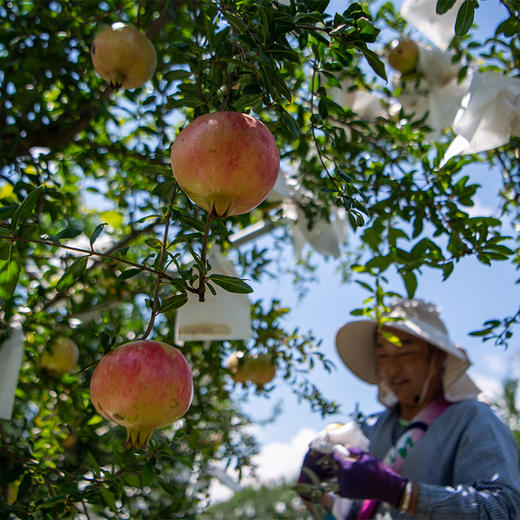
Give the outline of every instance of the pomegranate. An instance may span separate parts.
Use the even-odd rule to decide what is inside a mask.
[[[390,51],[388,59],[390,66],[402,74],[409,74],[415,70],[419,59],[419,47],[415,42],[409,39],[403,39]]]
[[[260,121],[246,114],[228,111],[222,111],[202,115],[194,120],[180,132],[171,147],[171,163],[173,174],[180,186],[193,202],[208,211],[213,211],[216,216],[224,217],[246,213],[258,206],[267,196],[273,187],[278,176],[280,159],[279,153],[274,137],[266,126]]]
[[[100,415],[127,428],[126,449],[133,445],[137,449],[145,449],[154,429],[169,425],[186,413],[190,406],[193,395],[193,385],[192,374],[189,364],[179,350],[163,342],[146,340],[139,340],[122,345],[107,354],[100,360],[93,373],[90,384],[90,394],[92,403]]]
[[[52,375],[56,377],[59,377],[71,371],[77,364],[79,357],[78,347],[74,341],[67,337],[59,337],[51,343],[47,349],[42,352],[40,360],[40,366],[44,368]]]
[[[115,88],[133,89],[144,85],[152,76],[156,68],[157,60],[155,48],[149,39],[133,26],[128,24],[117,22],[100,30],[97,34],[91,47],[91,56],[94,67],[98,74]]]
[[[276,366],[273,362],[271,356],[267,354],[261,354],[250,356],[245,356],[241,353],[236,352],[232,355],[228,361],[227,368],[231,371],[233,380],[244,385],[250,381],[260,387],[271,381],[275,377],[276,371]]]
[[[230,371],[232,375],[233,380],[237,383],[241,383],[245,385],[248,381],[247,367],[245,363],[242,359],[244,357],[243,353],[235,352],[231,356],[227,363],[227,367]]]

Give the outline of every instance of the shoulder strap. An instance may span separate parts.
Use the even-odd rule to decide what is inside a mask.
[[[422,410],[416,416],[400,436],[396,443],[391,447],[383,459],[383,463],[396,472],[400,473],[403,463],[409,452],[418,442],[423,436],[431,423],[445,411],[451,404],[442,397],[440,397]],[[359,520],[371,519],[379,507],[380,501],[376,500],[364,500],[359,511],[357,518]]]

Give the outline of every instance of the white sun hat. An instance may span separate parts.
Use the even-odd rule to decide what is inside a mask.
[[[476,398],[480,390],[466,373],[471,363],[465,351],[459,347],[450,339],[446,327],[440,318],[439,309],[433,304],[417,299],[395,301],[392,305],[389,312],[385,314],[378,326],[384,325],[394,329],[406,332],[424,340],[447,354],[443,376],[443,384],[444,396],[448,401],[454,402],[466,399]],[[348,368],[358,377],[364,381],[379,386],[379,400],[386,406],[391,406],[397,402],[396,397],[384,383],[380,381],[378,376],[375,349],[376,332],[378,324],[375,320],[353,320],[340,328],[336,336],[336,348],[341,359]]]

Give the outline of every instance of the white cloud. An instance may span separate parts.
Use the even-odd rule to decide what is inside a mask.
[[[496,216],[497,212],[497,209],[494,209],[480,202],[477,197],[474,202],[476,203],[472,206],[462,208],[467,212],[470,217],[485,216]]]
[[[485,397],[491,400],[495,400],[501,395],[502,391],[502,387],[501,380],[491,376],[479,373],[472,372],[471,377],[477,385],[481,390]]]
[[[224,485],[216,479],[212,479],[211,483],[209,488],[210,504],[213,504],[225,501],[229,499],[233,496],[234,492],[228,487]]]
[[[288,442],[274,442],[264,445],[259,454],[253,457],[253,462],[257,467],[257,474],[259,482],[265,484],[277,482],[283,480],[291,480],[296,478],[304,456],[308,448],[310,441],[316,436],[318,432],[310,428],[303,428]]]
[[[305,453],[311,440],[317,435],[317,431],[310,428],[302,428],[287,442],[272,442],[264,445],[258,454],[251,458],[256,468],[255,477],[251,473],[244,475],[240,482],[241,487],[256,487],[262,484],[273,484],[283,481],[290,481],[296,479]],[[232,495],[233,491],[217,479],[213,479],[209,491],[211,504],[229,499]],[[237,472],[228,470],[228,474],[234,481],[238,480]]]

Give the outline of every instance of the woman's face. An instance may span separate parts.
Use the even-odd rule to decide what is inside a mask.
[[[389,327],[385,327],[377,332],[376,343],[376,352],[377,366],[380,379],[386,383],[396,396],[402,408],[416,411],[435,399],[442,394],[442,365],[446,356],[438,350],[429,346],[427,342],[408,333]],[[419,399],[426,381],[431,370],[430,380],[423,400],[419,404]],[[399,344],[394,343],[384,334],[389,334],[399,339]]]

